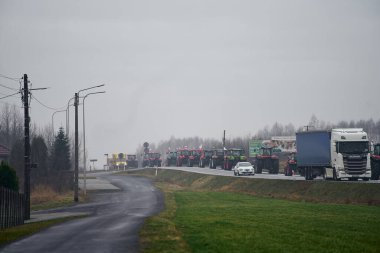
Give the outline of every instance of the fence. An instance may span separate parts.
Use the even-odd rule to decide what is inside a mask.
[[[0,186],[0,229],[2,229],[24,224],[24,195],[17,192]]]

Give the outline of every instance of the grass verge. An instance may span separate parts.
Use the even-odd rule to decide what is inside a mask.
[[[178,185],[182,187],[189,187],[193,190],[204,191],[224,191],[245,193],[256,196],[290,200],[320,203],[362,204],[367,205],[376,205],[380,206],[380,184],[374,183],[358,183],[342,182],[320,181],[304,181],[282,180],[271,180],[254,178],[234,177],[229,177],[208,175],[181,171],[158,169],[158,173],[155,177],[155,169],[144,169],[144,170],[128,172],[128,175],[141,175],[150,177],[156,182],[163,182]]]
[[[150,170],[144,170],[141,174],[155,179],[156,183],[165,193],[165,200],[166,208],[164,212],[147,220],[140,233],[143,252],[330,252],[334,253],[343,252],[380,252],[380,246],[378,237],[380,224],[380,206],[367,206],[378,203],[369,195],[378,193],[376,184],[354,184],[323,182],[300,182],[290,181],[292,185],[280,180],[268,180],[221,177],[211,176],[185,172],[160,170],[157,176]],[[301,191],[296,198],[292,197],[287,198],[282,195],[282,191],[289,192]],[[338,192],[328,194],[328,196],[319,196],[325,192],[325,187]],[[351,190],[346,191],[351,187],[367,194],[363,197]],[[347,205],[347,203],[361,203],[366,205]],[[344,204],[331,204],[335,202]]]
[[[55,225],[74,219],[79,218],[84,216],[76,216],[74,217],[68,217],[55,219],[51,220],[32,223],[22,225],[15,227],[9,228],[2,230],[0,230],[0,248],[11,242],[15,241],[35,233],[52,226]]]

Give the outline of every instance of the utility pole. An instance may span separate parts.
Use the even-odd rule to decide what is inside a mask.
[[[74,201],[77,202],[78,202],[78,173],[79,157],[78,138],[78,112],[79,98],[79,94],[77,93],[75,93],[74,108],[75,106],[75,159],[74,178]]]
[[[222,143],[223,141],[223,149],[225,149],[225,136],[226,130],[224,130],[223,138]]]
[[[28,79],[27,74],[24,74],[24,87],[23,91],[24,91],[23,95],[24,111],[24,201],[24,219],[29,221],[30,217],[30,162],[30,142],[29,127],[30,123],[29,110],[29,105],[28,96],[29,98]]]

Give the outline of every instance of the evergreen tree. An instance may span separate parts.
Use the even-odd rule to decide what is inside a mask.
[[[51,168],[54,170],[70,170],[71,166],[70,157],[70,148],[69,141],[63,130],[62,126],[58,132],[57,136],[56,136],[53,144],[53,148],[51,156]]]
[[[7,164],[6,162],[2,161],[0,165],[0,186],[16,191],[20,190],[19,189],[18,179],[16,175],[16,171]]]
[[[31,162],[37,164],[37,168],[36,168],[38,177],[39,176],[46,176],[48,171],[47,163],[48,159],[48,155],[47,146],[42,136],[36,136],[38,137],[33,138],[31,146]]]

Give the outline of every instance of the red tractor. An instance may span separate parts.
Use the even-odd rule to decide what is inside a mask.
[[[187,162],[187,166],[189,167],[193,167],[194,164],[198,165],[199,164],[200,156],[200,150],[197,150],[193,149],[195,150],[190,150],[189,153],[189,157]]]
[[[143,163],[142,167],[153,167],[158,166],[156,167],[161,167],[162,163],[162,161],[160,157],[161,155],[160,153],[156,153],[150,152],[145,154],[144,155],[143,159]]]
[[[288,157],[287,164],[287,165],[284,171],[285,176],[292,176],[297,170],[297,162],[295,153],[293,153]]]
[[[262,147],[261,150],[260,155],[259,153],[256,157],[256,173],[261,174],[263,169],[267,169],[270,174],[278,174],[279,170],[279,158],[272,153],[273,149],[272,147]]]
[[[373,152],[371,155],[371,179],[374,180],[379,180],[380,172],[380,143],[378,143],[374,145]]]
[[[182,148],[177,151],[177,159],[176,163],[177,167],[181,167],[184,163],[186,165],[188,161],[190,152],[189,151],[187,148]]]
[[[149,153],[150,157],[149,156],[150,160],[150,167],[156,167],[154,166],[161,167],[162,163],[161,154],[159,153]]]
[[[212,150],[203,150],[203,148],[200,152],[199,167],[204,168],[206,166],[210,164],[210,162],[213,152]]]

